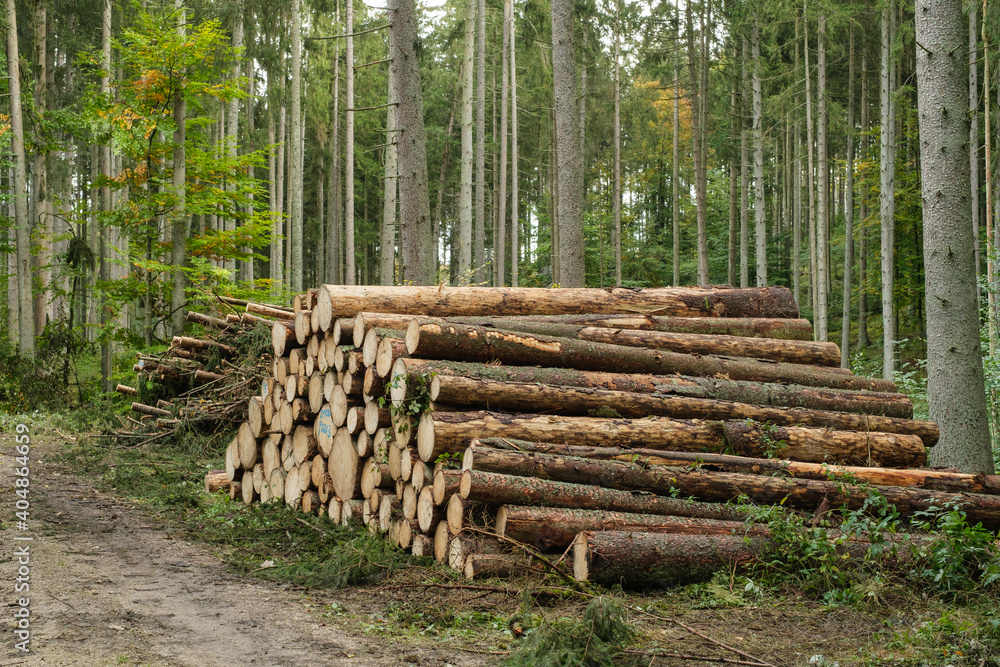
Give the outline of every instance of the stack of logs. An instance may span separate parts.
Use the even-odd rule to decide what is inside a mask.
[[[606,584],[654,585],[699,578],[721,567],[752,561],[769,538],[766,524],[753,524],[739,499],[821,514],[829,507],[860,508],[877,490],[905,517],[932,507],[956,506],[992,530],[1000,526],[1000,480],[922,468],[939,432],[935,423],[913,419],[912,404],[887,380],[861,377],[839,368],[840,352],[834,343],[812,342],[812,330],[785,288],[572,289],[325,286],[296,297],[293,311],[272,311],[273,371],[249,403],[247,419],[226,451],[226,478],[246,503],[280,501],[307,512],[320,512],[343,524],[359,521],[417,555],[432,556],[473,577],[535,571],[571,556],[574,577]]]

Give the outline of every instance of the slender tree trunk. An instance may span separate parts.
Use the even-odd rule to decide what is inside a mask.
[[[417,18],[414,0],[391,0],[392,18],[390,33],[390,66],[393,70],[394,99],[398,102],[396,122],[403,131],[398,133],[399,195],[399,215],[402,222],[401,239],[403,274],[400,280],[417,285],[430,285],[436,282],[435,250],[427,187],[426,138],[423,120],[423,108],[418,57],[415,48],[417,41]]]
[[[238,152],[239,99],[234,97],[227,102],[226,137],[226,148],[227,156],[231,159],[235,159]],[[234,15],[231,38],[232,48],[237,49],[242,48],[244,39],[244,0],[238,0],[233,8]],[[232,76],[234,83],[238,82],[241,75],[240,58],[234,58]],[[225,231],[235,231],[236,225],[236,219],[226,216],[225,223]],[[234,259],[228,259],[225,267],[233,272],[237,266]],[[245,262],[241,260],[239,279],[245,280]],[[235,192],[235,184],[227,181],[227,191]],[[246,251],[245,247],[240,250]]]
[[[30,358],[34,355],[35,344],[32,309],[31,260],[29,243],[28,196],[23,125],[22,102],[20,88],[20,65],[18,51],[17,24],[15,0],[7,0],[7,61],[9,81],[13,163],[13,192],[17,271],[18,347],[20,355]]]
[[[254,151],[256,147],[254,138],[255,134],[255,100],[256,96],[254,62],[253,58],[248,58],[248,95],[246,103],[246,134],[249,150]],[[249,284],[255,283],[255,275],[254,261],[252,257],[243,261],[241,265],[241,280]],[[249,193],[247,206],[245,210],[246,220],[251,220],[255,209],[253,201],[254,197],[253,193]],[[249,166],[249,175],[252,179],[256,177],[256,167]],[[252,248],[244,248],[244,252],[251,252]],[[248,41],[253,42],[252,35],[248,37]]]
[[[794,129],[795,138],[794,173],[793,183],[794,191],[794,208],[792,266],[793,294],[796,303],[801,306],[801,236],[802,214],[802,148],[801,117],[796,117]],[[794,69],[797,75],[799,69],[799,18],[796,14],[795,27]],[[797,90],[793,96],[797,103],[799,99]]]
[[[183,331],[183,310],[185,279],[182,269],[186,258],[186,242],[188,231],[188,221],[185,204],[184,151],[184,116],[182,91],[176,99],[180,101],[182,111],[178,113],[175,105],[175,119],[180,129],[181,177],[178,187],[176,145],[174,157],[174,183],[179,193],[179,222],[175,220],[175,226],[172,230],[172,244],[171,263],[175,269],[172,288],[172,330],[176,336]],[[110,95],[111,49],[111,31],[112,11],[111,0],[105,0],[102,6],[102,56],[107,68],[101,79],[101,95]],[[109,227],[102,223],[100,234],[100,278],[106,284],[111,278],[111,248]],[[110,378],[112,374],[113,350],[111,338],[107,336],[102,342],[101,353],[102,386],[105,393],[111,390]],[[100,170],[102,176],[109,179],[111,175],[111,150],[110,145],[99,146]],[[106,213],[111,213],[112,203],[110,187],[102,184],[99,192],[100,210]],[[110,324],[106,297],[102,296],[101,319],[102,330]],[[182,2],[178,0],[180,14],[178,32],[183,34],[185,17]]]
[[[346,32],[345,95],[345,188],[346,192],[345,203],[345,261],[344,284],[355,285],[357,279],[355,261],[355,235],[354,216],[355,212],[354,173],[354,133],[355,129],[354,106],[354,42],[353,38],[354,24],[354,0],[346,0]]]
[[[924,48],[916,53],[924,228],[925,287],[927,296],[928,394],[931,417],[940,425],[941,437],[932,451],[933,464],[958,468],[967,473],[993,473],[994,468],[987,415],[980,336],[970,206],[967,156],[964,149],[969,136],[966,80],[965,37],[961,3],[957,0],[917,0],[915,9],[916,41]]]
[[[739,166],[735,158],[730,161],[729,175],[730,179],[729,206],[727,281],[730,285],[737,285],[739,264],[738,249],[739,203]],[[739,83],[737,65],[739,54],[734,36],[733,41],[733,64],[734,74],[732,82],[730,120],[730,136],[732,142],[739,133]]]
[[[749,287],[749,202],[750,180],[749,134],[749,125],[745,115],[747,103],[750,97],[749,54],[749,41],[743,34],[741,56],[742,76],[740,148],[740,261],[740,287]]]
[[[753,118],[752,132],[754,147],[754,202],[755,224],[756,266],[756,286],[761,287],[767,285],[767,237],[763,164],[764,158],[762,123],[762,104],[760,50],[760,26],[759,9],[755,7],[751,35]]]
[[[679,99],[680,95],[678,57],[676,49],[672,58],[673,64],[672,137],[672,243],[673,286],[680,287],[680,194],[680,171],[679,148],[680,139],[679,128],[680,121],[679,110]],[[679,8],[675,3],[674,28],[674,43],[679,45]]]
[[[486,104],[486,5],[485,0],[476,0],[477,23],[476,30],[476,119],[474,233],[473,263],[475,267],[475,283],[484,284],[486,279],[485,226],[486,178],[485,174],[486,150],[485,108]]]
[[[691,3],[686,6],[686,17],[689,77],[691,89],[692,145],[694,167],[698,247],[697,251],[698,269],[698,284],[703,285],[709,284],[707,260],[707,235],[703,246],[703,235],[706,234],[704,202],[701,196],[700,179],[703,170],[701,144],[702,135],[700,105],[704,91],[700,90],[701,77],[698,62],[698,53],[695,48]]]
[[[986,0],[983,0],[984,18],[982,29],[982,37],[984,44],[984,89],[983,93],[985,152],[986,243],[987,287],[988,300],[987,325],[990,356],[996,355],[998,345],[998,335],[997,331],[995,282],[996,266],[995,253],[996,245],[994,237],[995,225],[993,218],[993,204],[992,135],[990,101],[990,87],[991,83],[989,45],[985,19],[986,9]]]
[[[281,284],[288,285],[285,279],[285,263],[286,240],[282,232],[284,228],[284,187],[286,132],[286,107],[283,95],[280,103],[279,118],[277,130],[277,140],[275,186],[275,198],[271,208],[273,217],[272,228],[274,234],[271,258],[272,277],[276,294]]]
[[[817,248],[817,304],[818,308],[815,318],[818,340],[825,342],[828,338],[828,287],[830,268],[828,262],[828,246],[830,175],[827,130],[826,51],[825,47],[826,33],[826,15],[821,12],[817,20],[817,112],[818,191],[817,224],[816,244]]]
[[[850,346],[852,275],[853,269],[854,241],[853,237],[854,217],[854,178],[853,173],[855,154],[855,109],[854,105],[855,85],[855,26],[852,20],[849,25],[848,106],[848,118],[846,160],[845,245],[841,349],[841,368],[849,368]]]
[[[332,142],[331,201],[328,210],[329,224],[328,266],[330,281],[336,284],[343,284],[343,258],[342,245],[343,238],[341,184],[340,102],[340,40],[335,40],[334,52],[333,97]],[[338,1],[335,12],[335,25],[340,25],[340,6]],[[389,138],[394,142],[398,141],[397,133],[389,133]]]
[[[968,43],[969,51],[968,84],[969,90],[969,105],[971,116],[969,139],[971,209],[973,234],[975,266],[978,293],[978,282],[981,272],[981,265],[979,231],[980,224],[979,189],[979,124],[977,42],[978,44],[977,21],[978,7],[974,4],[969,9]]]
[[[517,77],[516,62],[516,29],[514,7],[512,2],[510,18],[510,103],[511,143],[510,155],[511,161],[511,185],[510,189],[511,217],[511,231],[510,235],[511,255],[510,274],[512,287],[517,287],[519,283],[520,242],[519,237],[519,193],[518,142]],[[576,170],[579,174],[580,186],[580,197],[577,207],[579,211],[579,245],[581,278],[579,285],[583,286],[582,272],[583,268],[582,189],[582,159],[578,159]],[[575,90],[574,77],[570,76],[569,83],[572,87],[575,101]],[[570,44],[570,71],[573,66],[572,42]],[[570,114],[568,122],[576,128],[576,119]],[[557,0],[558,4],[568,0]],[[572,27],[569,33],[572,41]],[[557,103],[557,124],[558,122],[558,101]],[[560,222],[564,219],[560,214]]]
[[[185,276],[183,271],[186,255],[185,251],[189,225],[186,207],[186,154],[185,145],[186,103],[182,88],[178,85],[173,102],[174,119],[176,126],[173,138],[173,186],[175,198],[174,208],[171,217],[171,263],[174,269],[172,288],[171,309],[171,321],[173,335],[181,335],[184,326]],[[186,33],[186,10],[182,0],[175,0],[175,9],[177,13],[177,32],[182,38]],[[110,32],[110,0],[105,0],[105,29]],[[105,270],[102,266],[102,279]],[[106,199],[102,192],[102,200]]]
[[[558,146],[557,158],[558,180],[558,215],[559,219],[561,287],[583,287],[585,282],[583,211],[583,165],[580,153],[578,90],[575,71],[576,67],[574,39],[575,23],[573,2],[569,0],[555,0],[551,3],[553,54],[553,72],[556,130]],[[514,78],[514,41],[512,37],[512,82]],[[512,176],[513,190],[516,190],[516,173]],[[512,230],[512,246],[516,246]],[[516,98],[516,91],[512,91],[512,98]],[[512,265],[512,278],[516,270]],[[512,161],[516,161],[516,149]],[[516,121],[511,124],[516,129]]]
[[[442,152],[438,180],[437,198],[433,224],[433,237],[435,240],[435,264],[437,264],[437,241],[440,237],[440,228],[442,220],[443,210],[443,203],[449,153],[449,143],[453,133],[455,116],[460,96],[459,92],[455,97],[452,106],[446,133],[446,141],[445,146]]]
[[[300,0],[292,0],[291,17],[291,129],[289,163],[290,222],[291,240],[291,287],[296,293],[303,291],[303,247],[304,243],[302,149],[303,132],[301,94],[301,21]]]
[[[398,163],[397,156],[395,111],[391,77],[391,70],[388,76],[388,105],[386,117],[387,129],[385,169],[384,183],[385,191],[383,202],[383,217],[380,244],[380,285],[394,285],[396,212],[397,200],[397,179]]]
[[[810,291],[814,325],[817,324],[818,310],[817,250],[816,227],[816,192],[814,180],[814,138],[813,133],[811,77],[809,54],[808,21],[808,15],[804,7],[803,14],[803,41],[805,76],[807,142],[807,164],[808,222],[810,269]]]
[[[613,179],[614,179],[613,206],[614,229],[613,242],[615,257],[615,286],[621,286],[622,282],[621,216],[621,109],[620,90],[621,86],[620,75],[620,0],[616,0],[615,9],[615,24],[614,103],[614,125],[613,130],[614,152]]]
[[[894,348],[896,336],[893,298],[894,276],[894,260],[895,184],[894,180],[896,119],[894,93],[892,86],[895,79],[895,66],[891,50],[895,38],[894,11],[887,5],[881,14],[881,81],[880,104],[881,111],[880,168],[881,263],[883,338],[883,378],[892,379],[895,371]]]
[[[472,281],[473,183],[474,152],[473,145],[474,54],[475,50],[476,0],[465,0],[465,16],[464,20],[465,36],[462,66],[462,80],[461,167],[459,207],[458,248],[458,263],[457,284],[468,284]]]
[[[49,197],[48,151],[43,148],[39,148],[34,151],[33,185],[34,203],[34,213],[31,217],[35,240],[34,244],[38,249],[34,290],[34,335],[41,335],[45,327],[47,316],[47,307],[51,297],[52,229],[52,206]],[[34,25],[37,73],[34,89],[34,106],[36,115],[43,119],[47,110],[47,94],[46,85],[48,77],[47,64],[47,12],[44,3],[35,3]]]
[[[860,240],[859,264],[858,343],[859,347],[866,347],[869,343],[867,324],[868,311],[867,306],[867,271],[868,249],[868,229],[866,224],[868,215],[868,197],[861,195],[859,208],[860,220],[859,230]],[[863,132],[869,131],[869,80],[867,74],[867,49],[862,49],[861,86],[861,128]],[[861,142],[867,142],[863,137]],[[863,153],[867,156],[867,151]]]
[[[510,53],[511,34],[510,27],[511,0],[505,0],[503,7],[504,14],[502,22],[502,56],[499,152],[499,164],[496,169],[499,173],[497,223],[494,230],[495,286],[500,287],[505,286],[506,238],[506,228],[508,136],[509,83]]]

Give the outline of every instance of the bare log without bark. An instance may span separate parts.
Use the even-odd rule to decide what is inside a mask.
[[[407,349],[411,356],[491,362],[525,366],[535,365],[607,372],[677,374],[693,376],[720,376],[728,379],[756,382],[778,382],[856,390],[894,391],[894,384],[886,380],[860,377],[817,367],[752,359],[695,355],[555,337],[539,336],[454,324],[422,323],[415,319],[409,326],[406,337]]]
[[[210,494],[220,491],[228,493],[232,483],[227,474],[226,470],[212,470],[206,474],[204,480],[205,492]]]
[[[876,465],[883,467],[916,467],[926,463],[925,447],[918,436],[881,433],[861,433],[794,427],[768,427],[745,421],[723,421],[677,420],[658,418],[635,420],[513,414],[481,412],[428,412],[421,417],[417,432],[417,448],[420,458],[426,462],[435,460],[439,455],[462,452],[475,437],[507,437],[525,440],[595,446],[637,447],[697,452],[732,453],[760,457],[766,454],[807,462]]]
[[[939,429],[934,422],[796,408],[784,408],[679,396],[569,387],[531,383],[514,383],[436,374],[431,381],[430,400],[451,405],[485,407],[518,411],[526,410],[564,415],[587,415],[601,410],[612,411],[626,418],[641,418],[655,415],[681,419],[748,419],[782,425],[815,427],[864,432],[879,432],[918,435],[927,447],[934,445],[939,437]]]
[[[406,378],[395,379],[410,373],[450,375],[506,382],[535,383],[651,394],[675,395],[754,404],[890,416],[898,418],[912,418],[912,402],[903,394],[896,393],[829,389],[767,383],[745,382],[724,379],[671,375],[630,374],[557,368],[502,366],[492,364],[404,358],[394,362],[393,382],[401,386],[392,388],[392,398],[397,405],[406,392]]]
[[[624,289],[522,288],[448,287],[355,287],[324,285],[319,293],[320,313],[325,315],[328,301],[331,317],[345,317],[360,312],[401,312],[434,316],[488,315],[502,312],[509,315],[598,313],[685,316],[797,318],[798,311],[789,289],[776,287],[733,289],[691,288]]]

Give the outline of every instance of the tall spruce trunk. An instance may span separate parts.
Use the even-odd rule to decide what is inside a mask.
[[[895,38],[894,13],[888,4],[881,14],[881,42],[880,100],[881,120],[880,145],[880,197],[881,243],[882,310],[883,328],[883,378],[892,380],[895,370],[894,348],[896,339],[893,294],[894,284],[894,256],[895,190],[894,169],[895,165],[896,121],[894,92],[892,88],[895,78],[895,65],[892,53],[892,44]]]
[[[750,179],[749,134],[750,130],[746,115],[746,108],[750,95],[749,56],[749,40],[743,34],[741,57],[742,73],[740,151],[740,287],[749,287],[749,201]]]
[[[729,216],[727,266],[727,282],[731,285],[737,285],[739,266],[738,246],[739,208],[739,166],[735,157],[730,160],[729,171],[730,186],[729,193]],[[736,68],[739,55],[735,38],[733,38],[733,60],[734,74],[732,81],[730,108],[730,136],[733,141],[739,133],[739,81]]]
[[[501,287],[505,286],[506,242],[507,181],[508,144],[509,75],[510,35],[510,16],[512,0],[504,0],[503,11],[502,30],[500,126],[499,147],[499,163],[496,168],[499,173],[497,223],[494,230],[494,286]]]
[[[841,351],[841,367],[849,369],[850,345],[852,276],[854,255],[854,241],[853,237],[854,219],[854,179],[855,137],[855,108],[854,104],[855,88],[855,26],[853,20],[849,26],[848,118],[845,181],[846,196],[845,207],[845,248],[843,290]]]
[[[969,139],[970,185],[972,222],[977,288],[978,294],[978,281],[981,271],[981,265],[979,231],[980,226],[979,185],[979,116],[978,93],[978,59],[977,7],[974,3],[969,9],[968,44],[969,51],[968,58],[968,73],[969,105],[971,116]]]
[[[620,0],[616,0],[615,11],[614,91],[614,116],[613,139],[614,143],[613,186],[613,242],[615,257],[615,285],[620,287],[622,280],[621,218],[621,111],[620,90],[621,86],[620,75]]]
[[[925,287],[927,294],[928,397],[931,417],[940,424],[941,438],[931,454],[934,465],[957,467],[968,473],[992,473],[994,469],[988,424],[980,337],[972,231],[968,157],[964,149],[968,138],[966,37],[960,0],[917,0],[915,10],[916,40],[923,48],[917,50],[916,58],[923,208]]]
[[[51,298],[52,230],[52,203],[49,197],[48,153],[43,144],[34,150],[33,188],[34,202],[33,224],[35,240],[33,244],[38,248],[34,281],[34,330],[36,335],[41,335],[46,325],[48,305]],[[34,20],[36,63],[37,73],[34,88],[34,109],[37,116],[44,119],[47,109],[47,94],[46,85],[48,76],[47,59],[48,44],[47,35],[47,12],[44,4],[36,2]]]
[[[303,291],[303,246],[304,242],[302,148],[303,129],[302,124],[301,81],[301,23],[300,0],[292,0],[290,23],[291,27],[291,129],[289,161],[289,192],[291,252],[290,258],[291,270],[291,286],[294,292]]]
[[[794,150],[794,175],[793,179],[794,195],[793,243],[792,254],[792,267],[793,295],[796,303],[801,305],[801,236],[802,214],[802,149],[801,118],[797,117],[794,126],[795,143]],[[795,29],[794,70],[798,73],[799,65],[799,21],[796,15]],[[798,91],[794,95],[794,100],[799,101]]]
[[[390,32],[390,53],[397,117],[397,125],[404,130],[398,134],[399,194],[399,214],[401,222],[401,241],[403,272],[400,280],[417,285],[430,285],[436,283],[435,242],[430,214],[426,157],[426,137],[423,119],[423,107],[418,56],[415,49],[418,35],[415,0],[393,0],[390,5],[393,17]]]
[[[178,146],[174,146],[174,185],[178,194],[172,237],[171,263],[175,271],[172,284],[172,310],[171,319],[173,334],[178,336],[183,330],[185,277],[182,270],[186,257],[186,243],[188,232],[188,220],[185,203],[186,174],[185,169],[186,156],[184,143],[185,131],[185,120],[183,92],[179,85],[175,103],[175,117],[180,133],[180,154],[178,167]],[[105,0],[102,6],[102,56],[107,68],[101,77],[101,90],[103,95],[110,95],[111,51],[111,31],[112,11],[111,0]],[[106,284],[111,278],[111,257],[110,229],[102,223],[100,234],[100,278]],[[110,391],[113,353],[111,337],[107,335],[101,344],[101,375],[104,392]],[[111,176],[111,148],[109,144],[99,147],[101,175],[109,180]],[[112,205],[111,191],[109,185],[102,185],[99,191],[100,211],[111,213]],[[109,325],[109,315],[105,303],[106,297],[102,296],[101,323],[103,329]],[[183,5],[179,2],[180,15],[177,31],[183,35],[185,30]],[[179,113],[176,105],[181,104]],[[177,172],[180,168],[180,180]]]
[[[817,257],[817,310],[815,320],[818,341],[826,341],[828,337],[828,287],[830,268],[828,262],[828,244],[830,209],[830,185],[829,152],[827,133],[828,116],[827,107],[826,72],[826,15],[821,12],[817,20],[817,142],[818,164],[818,190],[816,235]]]
[[[344,284],[349,285],[356,284],[354,210],[355,206],[354,179],[354,132],[355,128],[354,107],[354,45],[353,40],[354,0],[347,0],[345,6],[346,10],[345,43],[346,56],[345,71],[345,191]]]
[[[387,130],[384,184],[383,215],[380,239],[380,285],[394,285],[395,253],[395,237],[396,221],[398,156],[397,158],[395,108],[392,93],[391,70],[388,75],[388,106],[386,116]]]
[[[756,272],[756,285],[761,288],[767,284],[767,237],[764,184],[764,155],[762,121],[762,105],[760,49],[760,25],[759,10],[755,6],[751,34],[752,80],[752,103],[753,107],[752,132],[754,147],[754,193]]]
[[[174,120],[176,125],[173,138],[173,186],[175,199],[174,208],[171,214],[171,263],[174,269],[171,298],[171,326],[173,335],[181,335],[184,325],[185,275],[182,269],[185,263],[185,250],[189,224],[186,206],[186,156],[185,145],[186,103],[182,88],[178,86],[174,96],[173,105]],[[177,34],[182,37],[186,34],[186,12],[182,0],[176,0],[175,7],[177,14]],[[105,12],[109,13],[111,0],[106,0]],[[105,269],[102,265],[102,280]]]
[[[235,96],[226,103],[226,131],[225,144],[226,154],[229,159],[235,160],[238,151],[239,99]],[[231,37],[231,44],[234,49],[241,49],[243,45],[244,33],[244,22],[243,18],[244,0],[238,0],[233,7],[233,23]],[[240,58],[234,58],[231,76],[234,83],[238,82],[241,75]],[[237,221],[233,218],[228,216],[224,220],[224,227],[226,231],[235,231]],[[235,271],[236,267],[235,259],[226,259],[225,268],[231,271]],[[247,262],[241,260],[239,279],[245,280],[245,270],[244,266]],[[227,179],[226,190],[231,193],[235,192],[235,184]],[[246,252],[247,248],[242,246],[241,251]]]
[[[338,284],[342,282],[343,265],[342,252],[343,228],[341,222],[342,201],[341,196],[341,159],[340,126],[340,40],[336,40],[334,48],[334,62],[332,92],[333,101],[332,114],[331,168],[330,185],[330,202],[328,208],[327,258],[328,278],[331,283]],[[339,1],[335,13],[335,26],[340,24]],[[397,138],[395,133],[390,133],[390,138],[394,143]]]
[[[814,325],[817,324],[818,310],[817,250],[816,227],[816,191],[814,179],[815,172],[814,157],[814,128],[812,116],[812,100],[811,77],[809,53],[809,24],[808,15],[804,7],[803,14],[803,44],[805,71],[806,134],[807,168],[808,215],[809,259],[809,284]]]
[[[473,264],[475,268],[475,283],[482,284],[486,281],[485,226],[486,178],[485,174],[486,142],[485,116],[486,96],[486,11],[485,0],[476,0],[477,21],[476,26],[476,105],[475,174],[474,235]]]
[[[514,7],[512,2],[510,17],[510,39],[509,43],[510,77],[510,102],[511,146],[510,150],[511,166],[510,196],[511,214],[510,237],[510,274],[512,287],[517,287],[519,283],[520,242],[519,237],[519,207],[518,126],[517,92],[516,49]],[[580,286],[583,286],[583,270],[582,187],[582,157],[578,164],[580,197],[578,201],[579,219]],[[568,122],[576,128],[576,119],[570,113]],[[572,75],[569,80],[575,93],[575,85]],[[570,55],[572,64],[572,48]],[[563,219],[560,213],[559,220]]]
[[[679,82],[678,57],[676,49],[672,58],[673,68],[672,135],[672,256],[673,279],[672,283],[674,287],[680,287],[680,206],[679,199],[680,195],[679,134],[679,99],[680,93]],[[679,23],[679,8],[675,4],[674,27],[674,42],[679,43],[678,27]]]
[[[557,160],[559,194],[558,199],[558,213],[560,228],[560,256],[562,287],[583,287],[585,282],[583,211],[583,164],[579,149],[580,143],[579,108],[574,38],[574,3],[570,0],[553,0],[551,4],[553,53],[553,79],[555,99],[555,120],[558,145]],[[512,36],[511,45],[511,80],[515,79],[513,65],[514,41]],[[512,229],[512,255],[516,256],[516,245]],[[516,171],[511,176],[516,190]],[[512,279],[516,269],[512,265]]]
[[[457,256],[458,260],[457,284],[469,284],[472,280],[473,179],[474,154],[473,141],[474,56],[475,46],[475,17],[476,0],[465,0],[464,32],[465,36],[462,65],[461,159],[458,238]]]
[[[858,347],[866,347],[869,343],[867,327],[868,307],[867,309],[868,247],[869,233],[866,222],[868,215],[868,196],[861,195],[859,209],[860,224],[859,233],[860,238],[859,267],[858,328]],[[867,133],[869,129],[869,79],[867,73],[867,49],[862,49],[861,86],[861,129],[863,133]],[[864,146],[867,141],[863,135],[862,140]]]
[[[18,51],[17,22],[15,0],[7,0],[7,59],[9,81],[13,166],[13,198],[17,268],[18,348],[20,355],[31,358],[34,354],[35,344],[32,308],[31,262],[29,241],[28,196],[23,125],[22,100],[20,86],[20,65]]]
[[[701,190],[701,177],[704,170],[702,160],[701,103],[705,92],[700,89],[701,80],[699,60],[699,51],[695,49],[692,9],[690,3],[686,7],[686,18],[689,80],[691,89],[692,148],[694,168],[698,249],[697,247],[698,285],[709,285],[709,278],[707,260],[707,242],[705,202]]]

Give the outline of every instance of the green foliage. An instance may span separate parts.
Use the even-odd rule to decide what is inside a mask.
[[[580,665],[589,665],[595,667],[619,667],[639,664],[637,657],[624,653],[622,648],[634,638],[634,632],[625,620],[622,608],[606,596],[600,596],[593,599],[587,606],[582,617],[574,619],[561,618],[549,623],[543,619],[538,627],[525,627],[526,635],[519,650],[509,657],[504,664],[511,667],[544,665],[554,667],[576,667]]]
[[[6,343],[0,345],[0,411],[15,414],[42,408],[52,410],[63,409],[72,405],[74,397],[71,390],[75,383],[81,403],[89,395],[87,388],[79,382],[77,364],[81,357],[90,347],[78,328],[73,328],[66,320],[53,320],[48,323],[42,334],[37,340],[34,358],[27,359],[20,356],[15,348]]]
[[[915,565],[908,574],[914,581],[948,596],[964,595],[972,591],[984,591],[995,592],[1000,589],[1000,550],[995,535],[980,525],[972,526],[968,524],[965,513],[955,507],[935,508],[916,514],[913,522],[914,527],[924,529],[937,539],[914,545]]]

